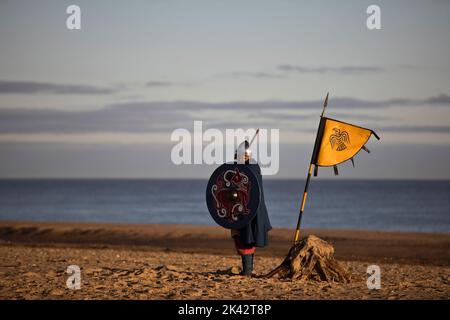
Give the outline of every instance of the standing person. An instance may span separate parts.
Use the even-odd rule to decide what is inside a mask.
[[[257,162],[252,159],[248,141],[245,141],[240,144],[235,154],[235,162],[244,163],[251,169],[257,178],[261,189],[261,195],[260,204],[257,213],[251,222],[245,227],[238,229],[231,229],[231,233],[237,252],[242,257],[242,270],[241,275],[252,276],[254,255],[256,247],[264,247],[268,245],[268,232],[272,229],[268,215],[267,209],[265,204],[262,180],[261,169]]]

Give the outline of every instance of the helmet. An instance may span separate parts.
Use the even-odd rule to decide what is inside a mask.
[[[252,153],[249,147],[250,146],[248,141],[246,140],[240,144],[237,149],[235,153],[235,160],[239,163],[244,163],[250,160],[251,158]]]

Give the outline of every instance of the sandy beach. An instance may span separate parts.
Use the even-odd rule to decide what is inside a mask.
[[[280,264],[291,244],[293,231],[289,229],[275,229],[270,232],[270,247],[257,250],[255,264],[255,277],[247,278],[234,274],[240,265],[240,257],[236,255],[228,231],[218,227],[177,225],[129,225],[105,224],[14,222],[2,221],[0,225],[0,299],[450,299],[450,234],[357,231],[353,230],[304,230],[303,235],[313,234],[333,244],[335,251],[335,256],[352,275],[352,281],[348,284],[258,278]],[[368,266],[376,264],[381,267],[381,290],[368,290],[366,283]],[[66,270],[69,265],[78,265],[81,270],[81,290],[71,290],[66,287],[67,274]]]

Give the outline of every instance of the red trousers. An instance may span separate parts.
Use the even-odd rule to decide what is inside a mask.
[[[254,254],[256,247],[254,246],[246,245],[242,244],[239,240],[239,236],[238,235],[234,235],[233,237],[235,245],[237,252],[240,256],[251,254]]]

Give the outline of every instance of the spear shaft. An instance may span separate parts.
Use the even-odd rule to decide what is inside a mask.
[[[301,204],[299,215],[297,223],[295,235],[294,240],[294,244],[298,242],[300,234],[300,230],[301,222],[307,197],[309,185],[312,173],[313,167],[314,156],[316,152],[315,151],[318,141],[319,132],[320,126],[321,121],[320,121],[315,140],[313,153],[311,157],[311,159],[308,170],[307,177],[303,194]],[[324,113],[328,103],[328,99],[329,93],[327,93],[327,95],[325,99],[322,112],[320,118],[322,120]]]

